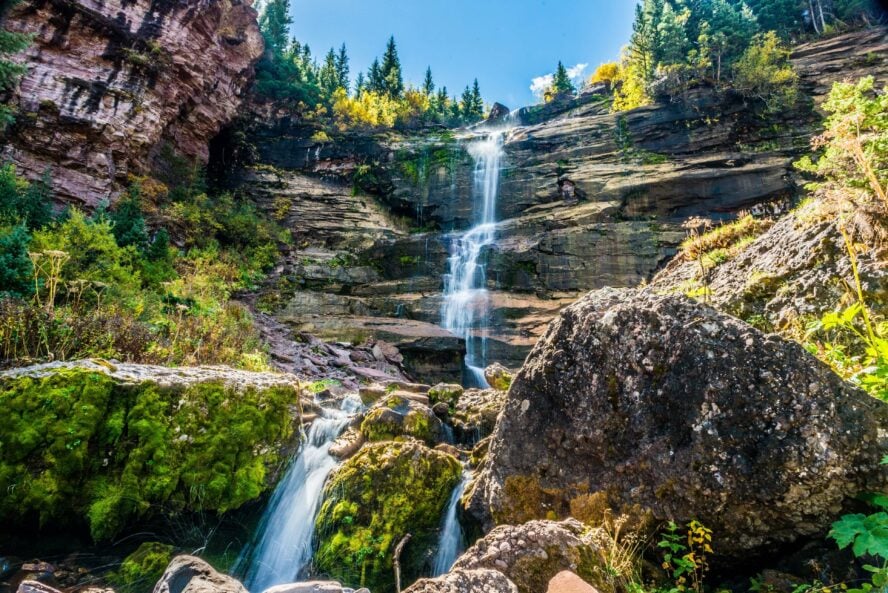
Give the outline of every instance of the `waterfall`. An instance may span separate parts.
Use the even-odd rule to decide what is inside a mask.
[[[484,249],[495,242],[496,220],[496,206],[503,155],[503,130],[493,131],[484,139],[475,141],[468,145],[468,151],[475,161],[473,195],[475,202],[475,226],[461,235],[453,235],[448,271],[444,279],[444,298],[442,310],[442,326],[465,340],[466,347],[465,366],[469,374],[466,381],[473,386],[487,387],[483,372],[486,361],[486,340],[485,329],[489,305],[486,284],[486,270],[479,260]]]
[[[235,573],[242,575],[245,587],[253,593],[260,593],[270,586],[293,582],[311,561],[315,519],[320,505],[324,485],[328,476],[339,463],[329,453],[329,448],[349,422],[353,414],[360,409],[360,402],[355,398],[347,398],[340,409],[322,409],[322,415],[313,422],[303,445],[273,494],[259,524],[254,541],[247,545],[238,559]]]
[[[464,472],[461,481],[452,492],[441,529],[438,548],[433,561],[433,576],[439,576],[448,572],[458,556],[464,549],[464,534],[457,515],[459,503],[467,484],[471,477],[471,472]]]

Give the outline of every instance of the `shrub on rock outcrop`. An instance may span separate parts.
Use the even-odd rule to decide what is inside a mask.
[[[368,443],[332,475],[325,489],[324,501],[316,522],[319,545],[315,560],[319,571],[345,583],[364,586],[374,591],[385,591],[394,589],[392,558],[394,549],[402,537],[409,533],[413,537],[401,555],[402,582],[409,582],[421,574],[427,551],[433,546],[445,506],[452,490],[460,480],[462,469],[458,461],[449,454],[429,449],[417,441]]]
[[[888,423],[888,407],[842,380],[798,345],[767,334],[688,299],[606,289],[591,293],[562,312],[536,346],[510,388],[507,404],[495,431],[486,465],[471,493],[471,511],[487,523],[519,523],[542,515],[566,516],[581,499],[597,495],[616,511],[652,513],[654,519],[684,522],[696,518],[713,529],[716,554],[737,557],[822,532],[840,512],[847,498],[865,490],[880,491],[886,486],[886,470],[878,465],[888,444],[878,428]]]
[[[36,517],[43,526],[50,522],[78,526],[87,522],[96,541],[111,538],[131,522],[161,512],[170,514],[197,510],[225,512],[257,498],[267,487],[267,468],[280,464],[279,446],[294,433],[290,407],[297,399],[297,392],[290,386],[234,389],[217,380],[177,386],[162,386],[148,381],[136,384],[119,381],[100,372],[74,369],[60,369],[44,376],[0,377],[0,522],[12,526]]]

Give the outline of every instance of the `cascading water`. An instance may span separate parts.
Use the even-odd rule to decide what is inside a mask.
[[[475,219],[477,224],[462,235],[454,235],[449,260],[449,269],[444,280],[444,300],[442,310],[442,326],[466,341],[465,367],[468,372],[467,382],[475,386],[487,387],[483,372],[486,360],[486,325],[488,313],[489,297],[486,287],[486,270],[479,260],[484,249],[495,242],[496,222],[496,206],[503,155],[503,130],[493,131],[485,138],[469,144],[468,151],[475,161],[473,194],[476,207]]]
[[[238,560],[235,573],[243,576],[244,586],[253,593],[260,593],[270,586],[293,582],[311,561],[315,519],[320,505],[324,485],[328,476],[339,463],[329,453],[330,447],[362,404],[354,397],[343,401],[341,409],[322,409],[322,415],[313,422],[303,446],[273,494],[259,524],[255,538],[242,552]]]
[[[452,567],[459,554],[464,550],[465,537],[457,515],[458,507],[466,486],[471,477],[471,472],[464,472],[461,480],[452,493],[448,504],[439,539],[438,549],[433,561],[433,576],[439,576],[448,572]]]

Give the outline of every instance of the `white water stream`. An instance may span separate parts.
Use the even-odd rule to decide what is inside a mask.
[[[459,554],[465,550],[465,536],[458,518],[458,509],[460,500],[471,477],[471,472],[465,471],[460,482],[453,491],[450,498],[442,525],[438,548],[433,561],[433,569],[432,576],[439,576],[448,572],[452,567]]]
[[[489,297],[486,285],[486,270],[480,260],[483,250],[495,243],[496,223],[496,204],[504,152],[503,145],[504,130],[494,130],[486,137],[468,144],[468,151],[475,161],[473,195],[476,205],[475,226],[461,235],[454,235],[449,260],[449,270],[444,279],[444,299],[442,309],[442,327],[465,340],[466,347],[465,366],[469,374],[467,382],[474,386],[487,387],[483,372],[486,362],[486,325],[489,306]]]
[[[239,557],[235,573],[242,575],[245,587],[253,593],[260,593],[270,586],[294,582],[300,574],[311,563],[315,520],[320,506],[323,489],[328,476],[339,462],[329,454],[330,447],[360,407],[360,401],[350,398],[343,401],[341,409],[323,409],[322,415],[313,422],[298,455],[277,487],[270,500],[257,529],[255,540],[246,546]]]

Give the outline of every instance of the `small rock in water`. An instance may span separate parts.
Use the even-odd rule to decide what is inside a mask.
[[[307,582],[301,582],[278,585],[266,589],[263,593],[343,593],[345,591],[340,583],[335,581],[309,581]]]

